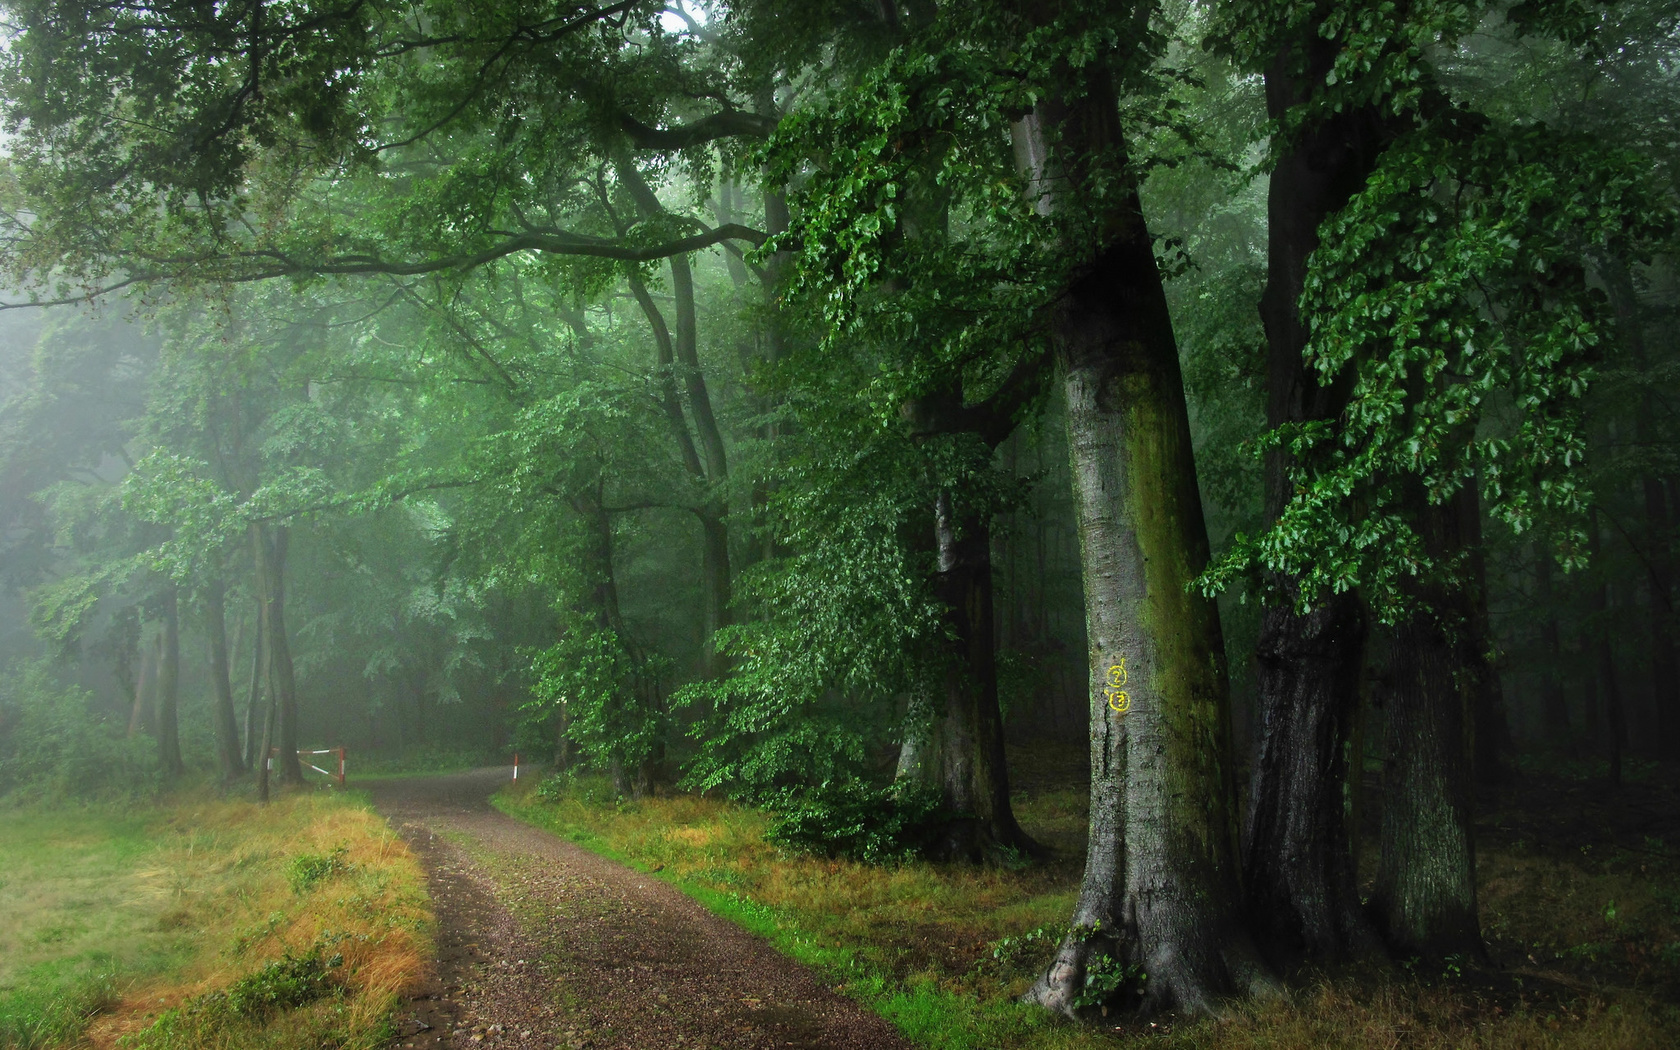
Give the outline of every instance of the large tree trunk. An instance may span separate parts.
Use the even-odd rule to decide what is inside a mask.
[[[212,718],[217,742],[218,765],[223,781],[232,781],[244,772],[230,674],[230,660],[225,628],[225,588],[219,576],[208,582],[205,598],[207,634],[210,649],[213,696]]]
[[[172,582],[165,590],[163,613],[163,630],[157,681],[156,722],[160,764],[165,774],[174,778],[184,773],[184,765],[180,748],[178,723],[180,646],[179,637],[178,588]]]
[[[1028,997],[1053,1010],[1074,1014],[1095,958],[1105,955],[1143,968],[1145,1006],[1211,1014],[1220,995],[1257,989],[1266,981],[1242,922],[1228,716],[1229,691],[1217,608],[1190,585],[1205,567],[1208,551],[1179,362],[1162,283],[1134,183],[1111,214],[1106,246],[1062,294],[1051,315],[1052,334],[1067,401],[1067,428],[1081,548],[1089,648],[1092,786],[1088,858],[1070,935]],[[1016,152],[1042,208],[1055,210],[1083,160],[1123,148],[1112,91],[1101,84],[1073,112],[1048,99],[1015,127]],[[1110,177],[1136,180],[1123,163]]]
[[[1257,649],[1258,667],[1253,760],[1248,808],[1243,825],[1244,880],[1251,919],[1268,949],[1329,960],[1374,953],[1381,948],[1360,904],[1344,811],[1348,748],[1356,712],[1365,630],[1361,601],[1352,594],[1334,596],[1303,613],[1295,610],[1298,582],[1274,573],[1269,582],[1282,598],[1262,611]],[[1347,384],[1321,385],[1303,360],[1309,332],[1299,310],[1310,254],[1318,246],[1320,225],[1360,188],[1373,169],[1388,134],[1378,110],[1370,107],[1340,114],[1274,144],[1279,149],[1268,187],[1268,276],[1260,307],[1268,342],[1268,423],[1272,427],[1334,417],[1346,402]],[[1279,54],[1265,74],[1268,114],[1281,121],[1326,74],[1334,57],[1333,43],[1315,40],[1306,74],[1296,77],[1291,53]],[[1265,459],[1265,518],[1275,521],[1292,494],[1289,454],[1277,448]]]
[[[1303,614],[1281,605],[1264,611],[1258,656],[1259,718],[1256,726],[1250,799],[1243,830],[1245,890],[1251,922],[1268,948],[1328,960],[1379,953],[1382,949],[1359,901],[1351,843],[1355,829],[1348,826],[1345,810],[1365,629],[1357,597],[1341,594]]]
[[[289,527],[276,525],[270,530],[253,523],[251,530],[259,591],[263,602],[268,686],[276,714],[275,743],[268,746],[278,748],[277,762],[282,785],[302,785],[303,778],[298,757],[298,704],[284,612],[285,598],[285,571],[289,540]]]
[[[1477,913],[1472,825],[1471,755],[1467,737],[1468,691],[1461,684],[1463,641],[1470,620],[1468,596],[1428,583],[1414,588],[1415,610],[1393,629],[1385,672],[1383,706],[1386,720],[1381,849],[1373,902],[1390,944],[1399,951],[1436,956],[1458,952],[1482,953]],[[1407,498],[1430,555],[1438,560],[1463,547],[1460,508],[1454,504],[1428,506],[1420,483],[1413,482]]]
[[[945,656],[942,702],[912,721],[924,723],[907,735],[898,770],[899,780],[935,794],[958,819],[948,829],[941,851],[946,857],[978,861],[1004,848],[1034,852],[1039,848],[1018,826],[1011,807],[998,692],[990,537],[986,518],[978,514],[957,516],[948,491],[941,491],[936,501],[937,577],[934,591],[944,607],[953,639]]]

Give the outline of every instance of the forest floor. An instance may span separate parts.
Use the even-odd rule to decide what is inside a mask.
[[[889,1023],[837,992],[817,973],[780,955],[766,942],[714,914],[666,883],[494,811],[488,801],[509,775],[505,768],[438,777],[388,780],[370,785],[375,801],[425,865],[436,922],[437,962],[432,980],[399,1012],[396,1048],[633,1049],[704,1047],[881,1050],[908,1047]]]
[[[1158,1050],[1289,1050],[1333,1046],[1377,1050],[1649,1050],[1680,1045],[1680,772],[1639,766],[1623,787],[1611,789],[1589,768],[1558,775],[1531,774],[1480,801],[1478,875],[1490,959],[1396,960],[1393,968],[1361,975],[1294,973],[1285,1000],[1236,1004],[1217,1021],[1117,1015],[1074,1026],[1014,1002],[1050,953],[1077,891],[1084,848],[1085,792],[1083,748],[1042,744],[1011,750],[1011,778],[1021,824],[1052,849],[1050,860],[1010,870],[914,863],[884,867],[785,852],[764,840],[768,815],[724,801],[670,793],[635,801],[615,799],[606,783],[587,777],[556,781],[538,793],[531,778],[506,786],[493,803],[512,816],[626,864],[619,877],[663,894],[683,893],[763,937],[760,953],[775,949],[892,1022],[912,1044],[943,1050],[1065,1050],[1136,1045]],[[553,849],[543,846],[539,863],[525,867],[463,837],[453,856],[472,863],[484,892],[503,895],[515,929],[541,921],[542,910],[520,902],[524,881],[548,879]],[[629,992],[594,1010],[602,1025],[620,1024],[614,1012],[659,1009],[668,984],[630,970],[617,977]],[[756,1046],[723,1026],[686,1027],[673,1012],[669,1030],[646,1046]],[[604,965],[625,967],[649,929],[638,928],[628,940],[594,949]],[[575,1023],[566,1046],[622,1046]],[[1362,800],[1368,818],[1378,807],[1373,783]],[[760,997],[758,1008],[782,1004],[779,998]],[[822,1045],[793,1037],[780,1045]]]

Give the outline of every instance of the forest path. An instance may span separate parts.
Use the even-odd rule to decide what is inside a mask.
[[[433,981],[402,1009],[393,1048],[653,1050],[806,1048],[810,1050],[909,1050],[892,1025],[829,988],[816,973],[777,953],[767,942],[708,912],[673,887],[494,811],[487,800],[510,775],[506,767],[446,776],[374,782],[370,789],[376,805],[414,849],[425,870],[439,927]]]

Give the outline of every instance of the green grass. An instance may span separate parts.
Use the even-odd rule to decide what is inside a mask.
[[[712,911],[764,937],[779,951],[822,972],[835,986],[891,1021],[915,1043],[939,1050],[1086,1050],[1136,1043],[1154,1050],[1314,1050],[1320,1048],[1454,1050],[1643,1050],[1680,1044],[1680,1011],[1634,988],[1585,985],[1562,971],[1490,995],[1489,986],[1459,975],[1397,973],[1364,977],[1298,978],[1288,999],[1234,1004],[1220,1020],[1098,1018],[1089,1024],[1069,1024],[1016,1001],[1051,955],[1055,935],[1022,941],[1030,932],[1065,922],[1071,912],[1083,862],[1084,793],[1053,767],[1034,772],[1029,754],[1016,811],[1027,831],[1058,849],[1052,862],[1019,871],[916,864],[879,868],[848,861],[784,854],[763,841],[768,815],[722,801],[683,796],[617,802],[602,779],[581,777],[554,798],[542,798],[524,781],[495,798],[502,811],[674,885]],[[1514,909],[1503,855],[1489,850],[1486,906],[1509,923]]]
[[[189,953],[191,933],[166,921],[172,888],[164,872],[155,865],[156,851],[145,813],[79,809],[0,811],[0,1030],[0,1047],[32,1048],[52,1044],[78,1032],[86,1018],[112,1002],[121,984],[166,970]]]
[[[285,796],[267,807],[190,792],[150,809],[46,808],[0,811],[0,1050],[29,1050],[72,1045],[150,1047],[184,1050],[257,1047],[380,1046],[398,990],[415,980],[427,961],[429,915],[417,863],[381,819],[355,798],[322,791]],[[273,1010],[206,1011],[193,1004],[251,1001],[279,960],[304,956],[317,945],[333,960],[330,993]]]

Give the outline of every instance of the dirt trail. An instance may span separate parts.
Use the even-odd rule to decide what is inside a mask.
[[[510,770],[490,769],[450,776],[382,782],[372,788],[375,803],[414,848],[426,870],[439,925],[435,980],[402,1011],[395,1048],[653,1050],[672,1048],[852,1050],[909,1050],[891,1025],[834,991],[815,973],[776,953],[766,942],[711,914],[667,884],[617,864],[490,809],[488,799]]]

